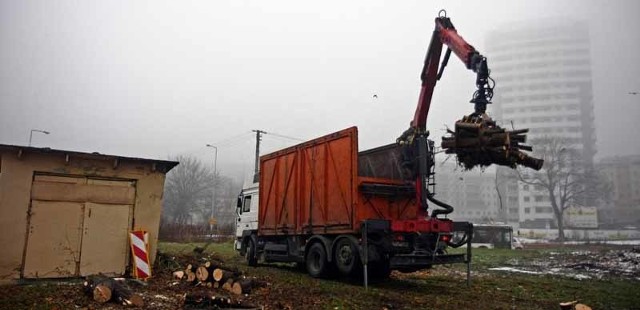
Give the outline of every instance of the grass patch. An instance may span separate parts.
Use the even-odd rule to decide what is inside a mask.
[[[404,275],[395,272],[390,279],[373,283],[366,291],[359,280],[339,279],[315,279],[290,264],[266,264],[255,267],[248,267],[241,257],[236,254],[231,243],[209,245],[207,252],[214,253],[223,257],[249,275],[266,279],[272,284],[269,294],[269,300],[284,307],[312,309],[380,309],[384,307],[395,309],[556,309],[561,301],[579,300],[595,309],[627,309],[636,307],[640,302],[640,295],[636,294],[638,281],[621,279],[603,280],[580,280],[548,275],[534,275],[493,272],[487,272],[487,268],[515,265],[545,258],[552,252],[565,253],[576,249],[546,249],[505,250],[501,249],[473,249],[473,272],[482,274],[472,279],[472,285],[468,289],[464,275],[465,265],[436,266],[430,272]],[[169,244],[161,244],[160,248],[169,251],[187,252],[202,244]],[[457,249],[452,252],[464,251],[464,249]]]

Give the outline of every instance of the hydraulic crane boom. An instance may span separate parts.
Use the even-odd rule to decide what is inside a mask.
[[[448,130],[451,136],[442,138],[442,147],[446,153],[456,155],[460,164],[469,169],[478,166],[487,166],[493,164],[503,165],[515,168],[518,164],[538,170],[542,167],[543,161],[529,156],[520,150],[533,150],[530,146],[518,144],[526,142],[527,129],[508,131],[498,126],[486,113],[486,106],[492,102],[494,82],[490,77],[486,58],[460,36],[443,9],[435,20],[435,25],[421,74],[421,89],[417,107],[409,128],[396,141],[403,147],[403,167],[406,174],[415,180],[416,198],[426,217],[427,200],[445,209],[435,209],[430,217],[453,212],[453,207],[435,199],[428,189],[433,176],[434,158],[433,142],[429,140],[426,124],[435,85],[442,74],[453,51],[466,67],[476,73],[476,89],[470,102],[474,104],[474,112],[455,123],[455,131]],[[440,61],[443,45],[448,46],[441,66]]]
[[[448,17],[442,16],[435,19],[435,27],[425,59],[424,66],[421,75],[422,85],[417,107],[415,113],[411,126],[419,130],[426,130],[426,122],[434,89],[437,81],[442,75],[443,71],[447,64],[452,51],[461,59],[467,68],[477,73],[477,78],[476,83],[478,90],[471,101],[476,105],[475,112],[480,114],[485,112],[486,106],[490,101],[493,94],[492,88],[489,84],[489,72],[486,57],[482,56],[474,47],[466,42],[458,33]],[[438,72],[441,53],[443,48],[443,44],[447,45],[447,50],[439,72]]]

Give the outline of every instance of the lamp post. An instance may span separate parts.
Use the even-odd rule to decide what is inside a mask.
[[[50,132],[43,130],[35,129],[31,129],[30,133],[28,146],[31,146],[32,142],[33,131],[34,132],[39,132],[47,135],[51,133]]]
[[[215,202],[216,197],[217,177],[217,160],[218,148],[215,146],[210,144],[206,144],[206,147],[210,147],[214,149],[215,150],[214,157],[214,174],[213,178],[214,178],[212,194],[212,201],[211,212],[210,221],[212,220],[214,216]],[[210,223],[210,231],[213,232],[212,230],[213,224]]]

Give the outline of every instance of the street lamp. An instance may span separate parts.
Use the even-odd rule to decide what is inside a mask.
[[[50,135],[50,132],[42,130],[36,129],[31,129],[30,134],[28,146],[31,146],[32,142],[33,131],[34,132],[38,132],[43,133],[48,135],[49,133]]]
[[[210,144],[206,144],[206,147],[210,147],[215,149],[214,157],[214,179],[212,195],[212,201],[211,212],[210,221],[213,219],[214,215],[215,203],[216,194],[217,180],[217,160],[218,148],[215,146]],[[211,222],[210,223],[210,231],[212,232],[213,223],[212,225]]]

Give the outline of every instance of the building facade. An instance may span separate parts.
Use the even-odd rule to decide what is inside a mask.
[[[454,211],[451,217],[461,221],[469,221],[473,223],[487,223],[504,222],[496,189],[495,182],[495,174],[491,172],[483,172],[476,169],[469,171],[464,171],[464,169],[452,163],[447,162],[443,164],[438,164],[436,171],[436,188],[435,197],[440,200],[454,207]]]
[[[602,159],[596,164],[596,168],[607,180],[611,188],[611,194],[609,206],[601,211],[604,224],[610,224],[615,227],[620,226],[631,226],[638,227],[640,223],[640,192],[640,154],[634,156],[612,157]]]
[[[577,151],[585,165],[591,166],[596,152],[594,115],[591,74],[590,45],[588,26],[586,22],[568,21],[558,22],[540,21],[536,23],[512,25],[493,32],[488,36],[486,53],[492,77],[496,81],[495,96],[489,112],[495,120],[504,127],[529,128],[528,143],[533,145],[535,151],[535,140],[545,137],[557,137],[563,139],[567,146]],[[548,199],[548,195],[532,186],[509,180],[514,178],[513,171],[503,168],[497,171],[504,196],[509,200],[505,215],[511,224],[543,228],[555,225],[553,212]]]

